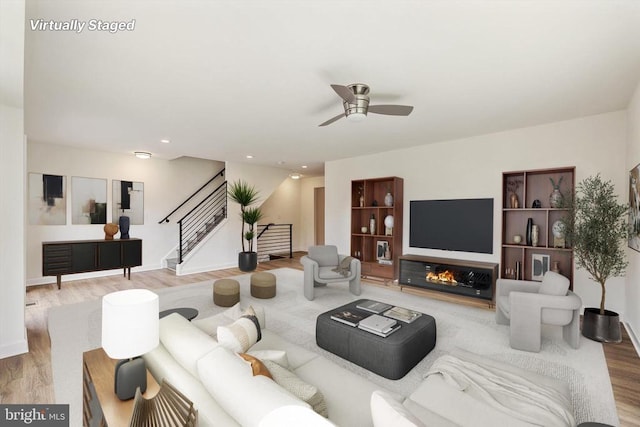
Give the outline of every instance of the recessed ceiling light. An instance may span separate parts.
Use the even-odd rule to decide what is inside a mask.
[[[285,164],[285,161],[281,160],[277,162],[278,165],[282,165]]]
[[[160,142],[166,144],[170,143],[170,140],[168,139],[161,139]]]
[[[301,178],[302,176],[301,174],[297,173],[294,172],[289,175],[292,179],[296,180]]]
[[[147,159],[151,158],[152,154],[148,152],[138,151],[134,152],[134,153],[137,158],[143,159]]]
[[[306,165],[302,165],[301,168],[305,169],[309,166]]]
[[[246,158],[249,159],[253,159],[253,155],[246,155]]]

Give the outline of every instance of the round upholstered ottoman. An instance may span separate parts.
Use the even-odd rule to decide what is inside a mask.
[[[214,282],[213,289],[213,300],[215,305],[226,307],[231,307],[240,301],[239,289],[240,287],[238,281],[231,279],[219,279]]]
[[[251,296],[262,299],[266,299],[275,297],[276,293],[276,278],[274,274],[267,272],[258,272],[251,275]]]

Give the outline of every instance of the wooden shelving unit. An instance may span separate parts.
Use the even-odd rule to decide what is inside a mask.
[[[549,256],[549,270],[556,262],[561,274],[569,278],[573,289],[573,271],[574,267],[573,250],[569,247],[554,247],[554,237],[552,229],[554,223],[568,214],[568,209],[563,207],[551,207],[550,198],[553,188],[550,179],[557,183],[562,178],[560,191],[566,200],[573,198],[575,187],[575,167],[507,172],[503,173],[502,222],[502,243],[500,277],[505,278],[514,278],[522,280],[532,280],[533,268],[532,255],[537,254]],[[527,245],[527,224],[529,217],[539,228],[539,238],[537,246]],[[520,263],[520,277],[515,277],[506,271],[516,270],[517,263]],[[517,207],[512,207],[512,193],[517,197]],[[520,235],[523,240],[519,243],[514,242],[514,235]],[[533,204],[537,199],[542,207],[533,208]]]
[[[397,279],[399,274],[399,266],[398,257],[402,254],[403,214],[403,179],[398,177],[385,177],[380,178],[357,180],[352,181],[351,188],[351,255],[360,259],[362,264],[362,274],[365,278],[369,276],[392,281]],[[392,264],[381,263],[378,259],[378,242],[387,242],[390,254],[388,261]],[[389,215],[393,217],[394,224],[391,235],[387,235],[384,220]],[[389,192],[393,198],[392,206],[385,206],[385,197]],[[375,220],[375,225],[373,230],[369,227],[372,216]],[[366,232],[363,232],[362,227],[366,227]]]

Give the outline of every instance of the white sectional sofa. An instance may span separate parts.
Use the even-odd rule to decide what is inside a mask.
[[[498,425],[521,426],[534,425],[514,418],[477,399],[474,393],[454,387],[443,375],[430,375],[410,396],[399,396],[311,351],[286,341],[268,329],[262,329],[262,339],[250,348],[249,353],[261,350],[282,350],[286,352],[289,369],[305,382],[318,388],[324,396],[328,412],[328,419],[316,414],[307,403],[296,397],[270,379],[259,375],[253,376],[248,364],[231,351],[221,346],[213,336],[217,326],[234,320],[221,314],[191,323],[177,314],[173,314],[160,320],[160,346],[143,356],[150,371],[159,382],[165,378],[193,401],[198,411],[199,426],[250,426],[271,427],[301,426],[382,427],[411,426],[493,426]],[[567,385],[558,381],[511,367],[471,354],[460,354],[483,366],[505,370],[554,391],[568,400],[569,392]]]

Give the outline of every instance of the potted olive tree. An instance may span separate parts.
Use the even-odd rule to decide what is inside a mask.
[[[564,220],[565,236],[573,248],[578,268],[584,268],[589,274],[591,279],[601,286],[601,299],[599,308],[585,308],[583,319],[582,333],[585,337],[602,342],[621,342],[621,334],[618,313],[605,309],[606,281],[610,278],[624,275],[627,264],[625,251],[622,244],[627,238],[628,234],[626,221],[627,205],[618,202],[613,185],[610,181],[603,181],[599,175],[587,178],[578,184],[575,199],[567,204],[571,212]]]
[[[232,200],[240,205],[240,214],[242,221],[241,239],[242,243],[242,251],[238,256],[238,265],[240,270],[246,272],[255,270],[257,266],[257,252],[253,252],[253,240],[255,236],[254,225],[263,217],[263,213],[259,207],[251,207],[258,199],[259,192],[253,187],[241,179],[229,185],[228,194]]]

